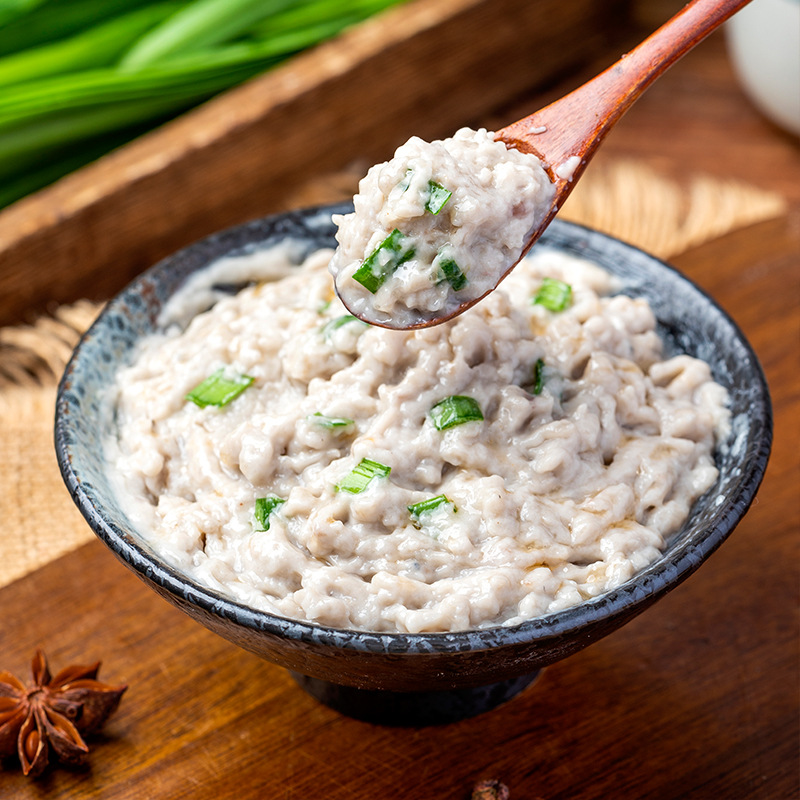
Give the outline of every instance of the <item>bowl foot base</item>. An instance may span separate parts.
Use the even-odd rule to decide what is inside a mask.
[[[433,691],[408,692],[362,689],[341,685],[289,671],[298,685],[317,700],[343,714],[361,720],[378,724],[394,726],[423,726],[450,723],[486,712],[508,701],[532,683],[538,675],[539,671],[523,676],[478,687]]]

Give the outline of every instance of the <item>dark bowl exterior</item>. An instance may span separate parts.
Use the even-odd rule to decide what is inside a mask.
[[[163,597],[214,632],[249,651],[303,675],[351,687],[407,692],[480,686],[525,675],[568,656],[617,629],[687,578],[728,536],[751,504],[765,471],[771,445],[772,425],[769,393],[761,367],[739,328],[714,302],[675,269],[637,249],[590,229],[556,220],[541,239],[541,246],[550,245],[596,262],[622,279],[625,293],[648,298],[668,347],[710,362],[714,378],[728,389],[731,399],[732,433],[716,454],[721,475],[713,488],[695,504],[690,518],[671,539],[662,557],[617,589],[576,607],[513,626],[453,633],[411,634],[374,633],[332,629],[252,610],[211,591],[167,565],[133,527],[119,505],[110,486],[103,442],[114,433],[114,412],[102,399],[119,366],[129,362],[138,339],[154,331],[161,308],[188,277],[223,255],[236,255],[288,239],[296,241],[298,262],[310,251],[335,244],[331,213],[347,213],[349,205],[310,209],[269,217],[216,234],[173,255],[146,272],[110,302],[77,347],[61,381],[57,397],[55,435],[59,466],[72,498],[100,539],[136,574]]]

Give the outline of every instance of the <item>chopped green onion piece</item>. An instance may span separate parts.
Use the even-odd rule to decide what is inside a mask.
[[[445,504],[452,505],[455,512],[456,509],[453,503],[443,494],[407,506],[408,511],[413,517],[418,518],[423,514],[434,510]]]
[[[437,216],[452,195],[452,192],[434,181],[429,181],[428,187],[429,193],[425,206],[426,210]]]
[[[544,362],[541,358],[536,361],[534,366],[533,383],[533,395],[539,395],[542,391],[544,383]]]
[[[547,277],[545,277],[532,302],[535,304],[540,304],[549,310],[554,312],[563,311],[571,304],[572,298],[572,289],[570,285],[559,280]]]
[[[221,407],[226,405],[237,397],[249,386],[253,383],[254,378],[247,375],[238,375],[228,379],[224,375],[225,369],[221,368],[207,378],[186,395],[186,399],[191,401],[202,408],[210,405]]]
[[[331,305],[332,301],[328,299],[328,301],[322,303],[317,309],[317,313],[321,315],[325,313]]]
[[[402,233],[398,229],[394,229],[366,259],[353,275],[354,279],[374,294],[393,272],[402,264],[414,256],[415,250],[408,237]]]
[[[414,170],[411,168],[407,168],[406,173],[404,177],[398,185],[398,186],[403,192],[407,191],[410,186]]]
[[[439,268],[443,274],[445,279],[449,282],[453,291],[458,291],[464,287],[468,282],[466,277],[455,261],[449,258],[439,261]]]
[[[386,477],[391,473],[391,468],[380,463],[369,459],[363,458],[356,467],[337,484],[335,488],[339,491],[346,491],[353,494],[357,494],[363,492],[374,478],[379,477]]]
[[[329,321],[321,327],[321,332],[324,338],[328,342],[330,342],[332,334],[341,327],[352,322],[361,322],[358,318],[350,314],[345,314]],[[360,323],[363,325],[366,323]]]
[[[465,396],[450,396],[434,405],[429,412],[435,428],[441,431],[467,422],[480,420],[484,419],[480,406],[473,398]]]
[[[332,429],[340,428],[350,426],[354,424],[354,420],[348,418],[330,417],[324,415],[319,412],[316,412],[308,418],[315,424],[323,428]]]
[[[279,506],[286,502],[284,499],[274,495],[269,496],[256,499],[254,513],[255,520],[258,526],[255,530],[262,531],[267,531],[270,527],[269,517]]]

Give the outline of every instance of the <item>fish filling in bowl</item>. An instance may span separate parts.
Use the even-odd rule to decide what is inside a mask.
[[[402,332],[369,326],[348,314],[334,294],[328,269],[332,250],[319,250],[295,268],[279,247],[244,257],[245,266],[267,266],[285,277],[257,283],[144,341],[133,364],[121,371],[113,388],[119,435],[108,447],[116,468],[115,482],[128,514],[169,562],[201,583],[255,609],[334,627],[376,631],[435,632],[511,625],[572,606],[616,588],[658,557],[668,538],[686,519],[695,500],[715,483],[714,445],[728,434],[727,392],[712,380],[708,364],[687,355],[665,355],[648,302],[617,293],[616,279],[594,264],[539,244],[494,293],[469,311],[439,327]],[[187,307],[187,290],[164,313],[179,319]],[[241,273],[244,259],[231,258],[225,266]]]

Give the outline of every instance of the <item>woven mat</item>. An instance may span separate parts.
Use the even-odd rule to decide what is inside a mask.
[[[7,584],[86,542],[94,535],[72,503],[60,477],[51,440],[56,383],[76,342],[100,310],[100,306],[85,301],[57,309],[53,316],[40,319],[34,325],[0,329],[0,487],[0,587]],[[618,162],[601,167],[599,163],[584,177],[559,216],[582,223],[621,238],[665,259],[736,229],[787,213],[783,198],[748,185],[700,176],[681,186],[638,163]],[[304,187],[291,198],[290,208],[351,198],[362,170],[355,169],[326,177]]]

